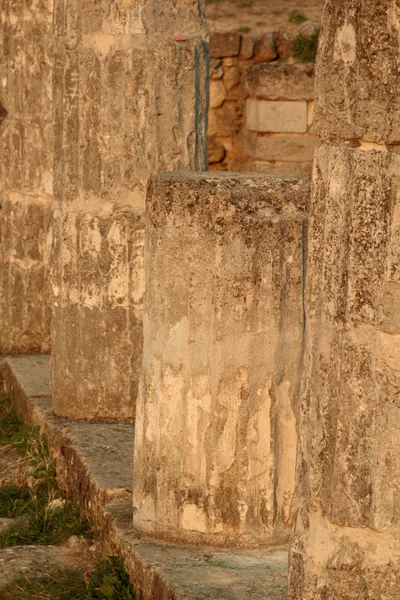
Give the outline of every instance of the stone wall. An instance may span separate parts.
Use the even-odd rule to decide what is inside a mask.
[[[51,244],[51,219],[53,152],[52,74],[53,56],[52,29],[53,0],[42,0],[39,8],[36,2],[3,2],[0,11],[1,28],[0,45],[0,124],[0,244],[0,353],[48,352],[50,347],[49,259]]]
[[[271,33],[255,38],[234,33],[212,33],[210,40],[211,67],[210,82],[209,140],[208,147],[210,170],[246,171],[288,174],[296,173],[303,174],[311,173],[313,154],[319,143],[312,131],[314,95],[314,64],[294,62],[288,40],[282,35]]]

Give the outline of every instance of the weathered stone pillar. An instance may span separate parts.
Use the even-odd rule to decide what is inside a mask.
[[[13,353],[48,352],[50,347],[50,301],[49,262],[51,243],[51,220],[53,153],[53,110],[52,95],[53,39],[52,30],[53,0],[44,0],[39,3],[16,0],[12,2],[5,1],[0,4],[0,248],[0,354]]]
[[[179,5],[153,0],[108,0],[104,2],[73,0],[55,0],[56,52],[55,77],[56,151],[55,192],[57,203],[54,239],[53,268],[54,315],[52,329],[52,387],[55,413],[75,418],[128,420],[134,417],[135,404],[142,349],[143,243],[143,216],[145,190],[149,174],[161,170],[200,170],[205,168],[205,146],[207,103],[206,83],[207,65],[206,26],[201,9],[201,1],[183,0]]]
[[[297,434],[299,367],[301,355],[303,326],[302,290],[305,208],[309,193],[309,178],[221,174],[166,175],[153,178],[148,192],[145,247],[146,285],[144,320],[144,359],[135,435],[134,525],[148,534],[182,542],[220,544],[254,544],[286,540],[291,522]]]
[[[398,96],[400,85],[400,8],[391,0],[328,0],[324,8],[317,76],[316,128],[324,144],[316,155],[310,216],[306,303],[306,347],[302,391],[301,447],[297,476],[300,501],[290,559],[289,596],[290,600],[394,600],[400,597],[400,107]]]

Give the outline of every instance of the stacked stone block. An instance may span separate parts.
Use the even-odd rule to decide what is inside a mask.
[[[300,503],[296,521],[290,559],[289,596],[290,600],[344,600],[382,598],[394,600],[400,596],[400,517],[399,508],[400,466],[398,449],[400,444],[400,267],[400,187],[400,138],[397,91],[400,83],[400,20],[397,8],[389,1],[346,0],[340,3],[329,0],[324,7],[317,77],[316,127],[324,145],[316,153],[310,214],[306,301],[306,344],[302,388],[302,411],[297,479]]]
[[[294,478],[297,438],[299,368],[301,360],[303,327],[303,249],[309,188],[309,178],[224,174],[160,176],[152,178],[147,200],[145,258],[146,278],[143,367],[135,434],[134,526],[143,532],[173,541],[219,545],[254,545],[287,541],[292,521]]]
[[[45,0],[39,4],[32,2],[4,2],[0,7],[0,208],[0,353],[48,352],[50,348],[50,298],[49,265],[52,234],[51,227],[51,207],[53,195],[53,113],[52,90],[53,56],[52,30],[53,4],[52,0]]]
[[[54,315],[52,327],[52,379],[54,410],[58,415],[90,419],[133,420],[142,352],[143,238],[143,218],[145,190],[149,175],[160,170],[202,170],[206,164],[205,145],[207,105],[206,77],[208,68],[207,33],[200,6],[188,0],[167,8],[155,1],[98,3],[73,0],[55,0],[56,53],[54,88],[56,143],[55,197],[56,201],[52,279],[54,299]]]
[[[311,173],[313,154],[319,142],[312,132],[314,95],[314,65],[293,62],[293,58],[287,62],[282,62],[282,58],[291,58],[287,48],[282,48],[278,34],[271,33],[255,38],[236,33],[214,34],[210,38],[211,66],[208,156],[211,170],[247,171],[283,174],[298,173]]]

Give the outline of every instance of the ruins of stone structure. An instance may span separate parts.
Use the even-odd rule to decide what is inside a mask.
[[[392,0],[328,0],[325,5],[316,83],[316,129],[322,144],[315,156],[310,205],[307,179],[296,177],[203,174],[155,175],[148,190],[146,224],[143,217],[146,184],[153,172],[202,170],[205,166],[207,56],[205,24],[200,3],[183,0],[166,8],[155,0],[89,3],[55,0],[54,11],[50,2],[34,12],[16,2],[1,7],[1,133],[0,292],[1,352],[48,351],[51,305],[53,410],[57,415],[89,419],[132,420],[141,378],[135,447],[134,524],[141,534],[186,543],[260,546],[287,540],[295,511],[289,570],[290,600],[398,599],[400,591],[399,468],[400,311],[399,270],[399,124],[400,10]],[[268,98],[249,107],[249,116],[261,128]],[[144,345],[142,354],[142,298],[145,282]],[[304,121],[307,106],[297,106]],[[52,279],[52,298],[50,303],[49,266]]]
[[[1,201],[0,220],[0,353],[50,352],[50,322],[51,318],[49,268],[52,236],[51,225],[51,206],[53,195],[53,127],[52,100],[53,45],[52,24],[52,0],[43,0],[39,11],[36,3],[5,2],[0,5],[0,121],[1,125],[0,146],[0,187]]]
[[[299,505],[290,558],[289,599],[295,600],[384,598],[394,600],[400,595],[400,524],[399,501],[400,469],[399,455],[400,439],[400,221],[399,158],[400,128],[398,91],[400,83],[400,8],[392,1],[328,0],[324,8],[317,79],[316,129],[323,143],[315,158],[310,212],[306,299],[306,340],[303,370],[301,419],[297,482]]]
[[[54,183],[56,207],[54,214],[54,239],[52,269],[53,312],[52,329],[52,385],[55,414],[76,418],[109,419],[132,419],[134,415],[142,347],[143,243],[143,217],[146,183],[151,172],[162,170],[200,170],[205,167],[206,79],[207,67],[206,24],[197,3],[186,0],[165,10],[161,4],[153,1],[90,3],[56,0],[54,6],[56,38],[55,49],[54,97],[56,142]]]
[[[143,531],[179,541],[244,545],[287,541],[292,521],[300,369],[303,328],[303,266],[306,218],[309,190],[309,178],[239,175],[161,175],[152,180],[147,199],[145,259],[146,269],[143,367],[135,434],[134,524]]]
[[[282,32],[271,32],[254,38],[237,32],[214,33],[210,37],[210,100],[208,138],[208,153],[210,170],[221,171],[259,172],[279,174],[311,174],[313,155],[319,141],[312,131],[314,96],[314,63],[300,63],[294,59],[288,41]]]

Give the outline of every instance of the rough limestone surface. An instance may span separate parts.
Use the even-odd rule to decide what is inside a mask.
[[[200,2],[188,0],[167,7],[155,0],[93,3],[74,0],[55,0],[55,66],[54,89],[56,140],[55,198],[57,203],[55,215],[52,278],[54,313],[52,324],[52,383],[54,410],[58,415],[76,418],[111,420],[132,420],[134,416],[142,348],[143,244],[143,218],[145,190],[149,174],[162,170],[202,170],[205,166],[205,127],[207,111],[206,84],[207,65],[206,26]]]
[[[158,175],[151,180],[147,199],[145,260],[146,268],[146,286],[144,316],[144,358],[135,434],[134,525],[143,532],[170,540],[216,544],[250,545],[286,539],[291,524],[297,435],[299,367],[303,332],[303,249],[309,186],[309,178],[227,174],[189,175]]]
[[[257,64],[249,68],[245,73],[245,90],[251,96],[255,96],[271,100],[306,100],[310,101],[314,99],[314,64],[310,64],[296,63],[292,64],[271,62],[266,64]]]
[[[362,4],[348,0],[339,4],[326,3],[318,73],[317,131],[324,138],[343,138],[320,147],[316,154],[310,212],[306,299],[306,338],[302,385],[302,402],[297,480],[299,504],[292,543],[289,576],[289,600],[397,600],[400,593],[400,514],[399,510],[400,468],[399,452],[400,436],[400,152],[389,146],[396,137],[398,103],[390,104],[390,86],[386,88],[386,97],[382,97],[384,80],[390,82],[399,59],[398,36],[394,44],[395,7],[393,2],[364,2],[355,19],[354,10]],[[351,98],[352,110],[345,128],[337,95],[348,89],[351,73],[358,93]],[[380,68],[367,78],[370,56],[365,40],[372,42]],[[342,40],[335,70],[329,69],[333,40]],[[373,144],[361,139],[354,140],[353,147],[346,147],[350,129],[353,134],[388,143]],[[379,111],[373,115],[370,108],[379,106],[387,112],[385,116]],[[332,15],[337,17],[333,28]]]
[[[322,28],[321,32],[316,87],[318,107],[316,123],[319,135],[323,140],[336,139],[362,139],[391,144],[400,142],[400,105],[398,101],[398,91],[400,84],[400,9],[398,3],[391,0],[348,0],[341,2],[334,0],[327,0],[322,16]]]
[[[2,2],[0,6],[0,249],[0,353],[48,352],[50,348],[50,300],[49,265],[51,242],[51,213],[53,156],[52,83],[53,50],[52,41],[52,0],[38,2]]]

